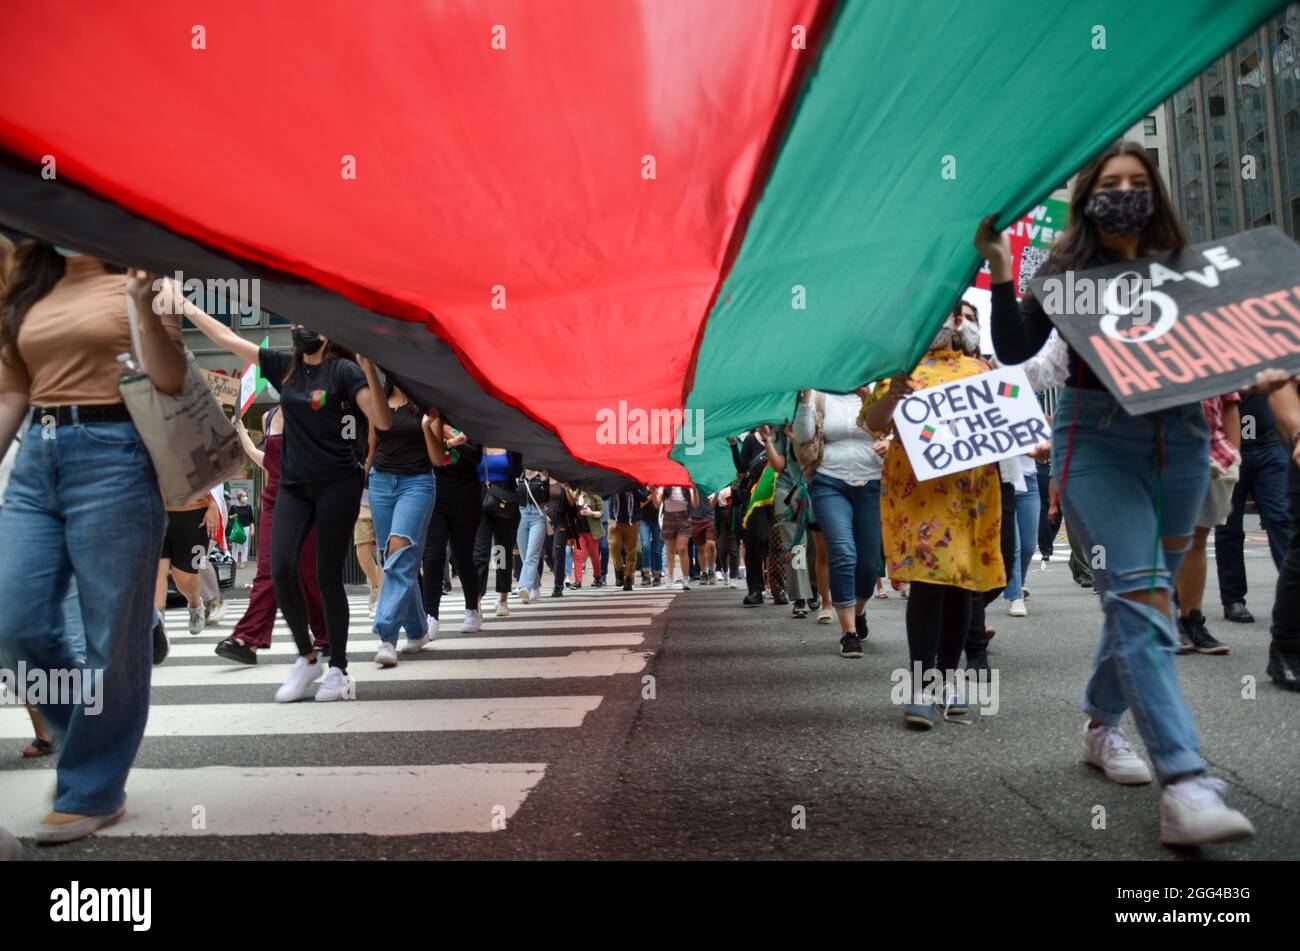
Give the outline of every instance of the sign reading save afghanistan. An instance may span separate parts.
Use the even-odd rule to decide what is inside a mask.
[[[1050,438],[1048,426],[1022,367],[1009,366],[916,392],[899,402],[892,417],[918,481],[925,481],[997,462],[1005,458],[1023,455]]]
[[[1252,384],[1257,371],[1271,366],[1300,373],[1300,246],[1272,225],[1188,248],[1181,252],[1029,281],[1030,290],[1063,336],[1128,412],[1143,414],[1230,392]]]

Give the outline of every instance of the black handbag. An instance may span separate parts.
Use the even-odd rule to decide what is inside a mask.
[[[482,508],[485,513],[504,514],[508,513],[513,506],[517,510],[517,504],[512,494],[505,489],[497,485],[486,485],[484,489],[482,500]]]

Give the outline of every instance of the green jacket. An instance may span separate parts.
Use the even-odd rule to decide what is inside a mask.
[[[605,533],[601,518],[604,505],[603,499],[598,495],[594,495],[584,492],[579,492],[576,505],[579,510],[584,506],[595,512],[597,516],[578,516],[579,524],[585,521],[587,525],[586,530],[597,540],[601,539]]]

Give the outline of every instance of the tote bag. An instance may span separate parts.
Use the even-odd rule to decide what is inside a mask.
[[[165,504],[173,508],[183,506],[206,494],[211,487],[241,474],[244,466],[243,451],[236,431],[198,369],[192,354],[187,350],[185,354],[187,363],[181,391],[174,395],[167,395],[158,390],[144,373],[123,379],[119,386],[125,405],[153,462]],[[133,298],[128,293],[127,306],[134,359],[142,371],[146,370],[138,330],[139,313]]]

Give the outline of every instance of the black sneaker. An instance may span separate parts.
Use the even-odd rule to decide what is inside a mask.
[[[859,638],[855,633],[847,632],[842,635],[840,641],[841,645],[840,656],[846,658],[857,659],[863,656],[862,646]]]
[[[622,590],[625,592],[630,592],[634,590],[632,580],[630,576],[624,579],[622,585]]]
[[[987,651],[982,649],[974,650],[966,650],[966,666],[967,670],[984,671],[990,670],[990,666]]]
[[[1270,642],[1267,672],[1270,678],[1281,688],[1293,691],[1300,691],[1300,645],[1290,644],[1285,647],[1275,639]]]
[[[170,649],[165,627],[162,619],[158,618],[152,628],[152,664],[157,666],[164,662],[168,655]]]
[[[764,598],[762,592],[751,592],[745,596],[742,602],[743,606],[756,606],[764,604]]]
[[[596,588],[601,588],[605,586],[605,582],[603,578],[598,578],[593,582],[592,586]]]
[[[856,614],[855,618],[856,636],[861,641],[865,641],[868,637],[868,627],[865,612]]]
[[[1255,619],[1249,610],[1248,610],[1244,601],[1228,602],[1223,605],[1224,618],[1230,622],[1241,623],[1254,623]]]
[[[820,611],[821,605],[820,597],[818,596],[808,600],[807,606],[810,613],[815,613]]]
[[[562,597],[564,593],[564,587],[555,587],[551,593],[550,597],[555,598]]]
[[[1194,650],[1200,653],[1214,655],[1226,655],[1230,653],[1230,648],[1213,637],[1207,630],[1203,614],[1198,611],[1191,611],[1187,617],[1186,630]]]
[[[651,586],[651,577],[647,574],[642,574],[640,586],[643,587],[647,587]]]
[[[1187,625],[1188,619],[1180,616],[1177,620],[1177,626],[1180,644],[1176,651],[1177,654],[1181,655],[1193,653],[1194,649],[1188,632]]]
[[[442,590],[443,594],[451,594],[453,590],[452,584],[448,583],[443,583]]]
[[[624,575],[620,572],[615,572],[615,586],[622,587],[624,583]]]
[[[788,597],[783,593],[779,593],[772,596],[772,604],[783,606],[790,603]]]
[[[796,599],[792,608],[792,618],[806,618],[808,614],[808,610],[806,604],[806,599]]]
[[[654,576],[652,583],[652,587],[657,587],[661,586],[662,580],[660,576]]]

